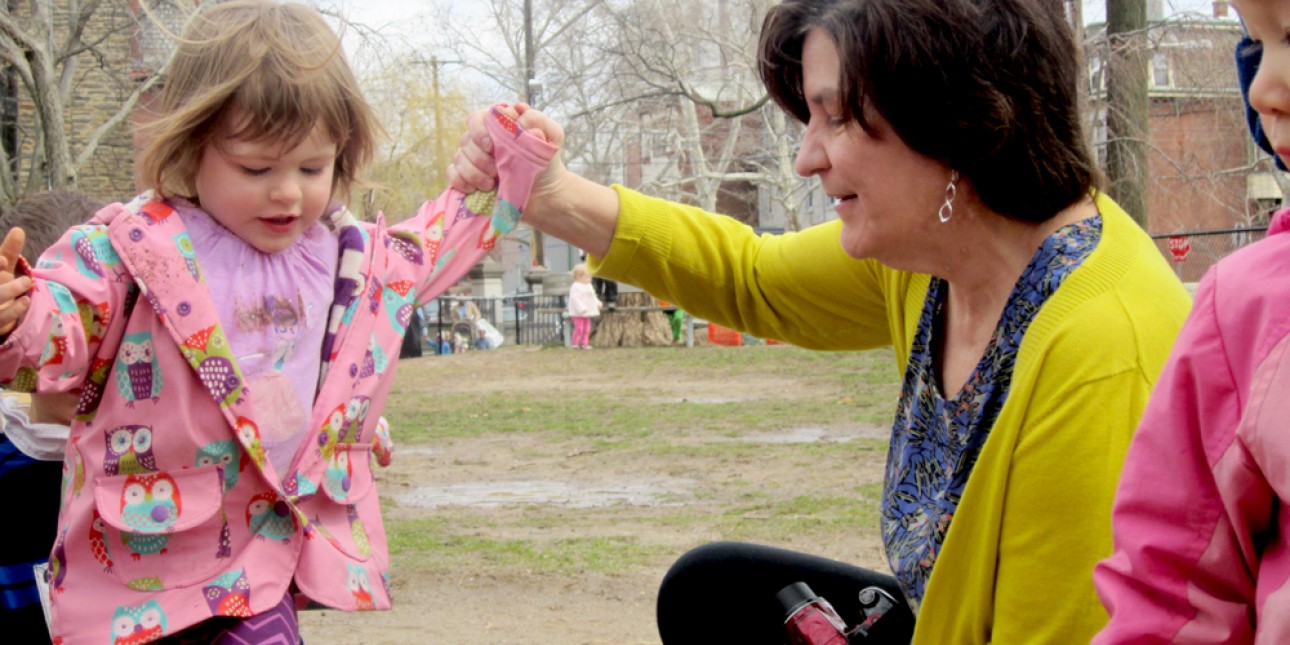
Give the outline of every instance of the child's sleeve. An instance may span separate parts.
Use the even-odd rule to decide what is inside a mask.
[[[1209,272],[1198,289],[1194,308],[1154,389],[1126,457],[1112,512],[1114,555],[1095,566],[1093,582],[1111,618],[1106,628],[1093,640],[1094,644],[1156,642],[1253,642],[1256,584],[1260,569],[1259,527],[1275,526],[1275,495],[1238,430],[1256,410],[1245,410],[1228,356],[1230,338],[1224,337],[1216,310],[1216,271]]]
[[[517,227],[534,181],[554,156],[558,149],[541,138],[519,128],[517,123],[494,107],[486,123],[489,134],[494,144],[494,156],[498,171],[498,188],[493,192],[467,195],[451,188],[437,198],[422,205],[415,216],[392,228],[390,232],[390,248],[399,254],[411,269],[407,277],[416,287],[416,299],[420,304],[432,300],[457,282],[493,248],[501,237],[510,233]],[[392,271],[392,282],[400,277],[398,271]]]
[[[107,240],[106,225],[90,224],[72,228],[38,260],[32,271],[31,305],[18,325],[0,345],[0,384],[13,391],[40,392],[70,391],[78,388],[88,375],[92,360],[110,329],[119,324],[119,312],[133,284],[120,278],[113,270],[119,261]]]

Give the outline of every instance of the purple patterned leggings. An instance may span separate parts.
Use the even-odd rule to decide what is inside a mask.
[[[248,618],[215,617],[156,642],[162,645],[303,645],[294,602],[291,594],[287,594],[276,606],[262,613]]]

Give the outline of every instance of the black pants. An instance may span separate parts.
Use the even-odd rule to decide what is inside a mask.
[[[8,498],[10,517],[22,519],[20,527],[16,527],[5,536],[0,554],[0,620],[7,643],[49,643],[50,639],[36,591],[32,566],[36,562],[48,560],[55,539],[61,492],[62,462],[35,461],[17,450],[6,436],[0,434],[0,489],[10,493]]]
[[[881,621],[893,625],[900,621],[904,633],[872,642],[909,643],[912,633],[913,618],[894,577],[833,560],[765,546],[731,542],[718,542],[699,547],[682,556],[666,574],[658,594],[657,621],[662,641],[667,645],[724,643],[781,645],[787,641],[784,626],[784,613],[775,597],[779,590],[794,582],[806,582],[815,594],[827,600],[850,626],[859,623],[862,612],[858,596],[861,589],[877,585],[901,602]]]
[[[422,326],[422,319],[418,309],[414,307],[412,310],[412,314],[404,335],[399,356],[401,359],[406,358],[419,357],[423,356],[423,352],[424,344]]]
[[[597,298],[607,306],[612,303],[616,305],[618,298],[618,283],[612,280],[592,277],[593,287],[597,295]]]

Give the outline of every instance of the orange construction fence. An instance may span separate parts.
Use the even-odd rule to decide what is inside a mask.
[[[732,346],[741,346],[743,343],[743,335],[738,331],[720,326],[713,323],[708,323],[708,338],[710,342],[717,345]]]

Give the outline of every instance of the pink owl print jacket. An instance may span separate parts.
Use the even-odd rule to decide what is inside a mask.
[[[342,208],[327,222],[338,235],[340,252],[334,301],[323,345],[324,370],[309,423],[314,436],[302,445],[287,472],[276,472],[261,446],[257,418],[211,301],[210,290],[237,287],[204,283],[183,223],[165,203],[145,198],[106,207],[91,224],[72,229],[38,263],[30,313],[0,348],[0,379],[16,390],[61,391],[85,388],[68,443],[58,537],[51,558],[52,630],[57,643],[121,645],[147,643],[215,616],[250,616],[274,607],[294,583],[307,599],[342,611],[390,608],[388,550],[371,471],[373,440],[413,304],[430,300],[460,279],[503,235],[515,227],[533,181],[555,150],[495,111],[487,126],[496,145],[500,182],[495,196],[446,192],[399,226],[358,222]]]

